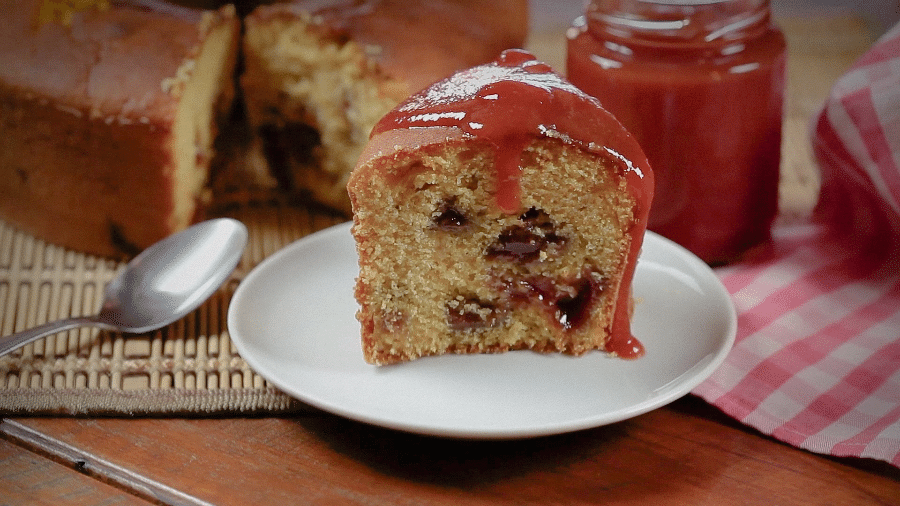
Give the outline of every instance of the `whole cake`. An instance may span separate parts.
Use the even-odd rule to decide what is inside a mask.
[[[347,184],[354,211],[353,234],[357,243],[360,270],[355,291],[365,360],[375,364],[387,364],[443,353],[496,352],[517,349],[576,354],[598,349],[624,358],[642,355],[642,345],[630,334],[631,284],[653,195],[653,176],[640,147],[629,133],[594,99],[579,91],[525,51],[509,50],[496,61],[458,73],[409,98],[378,122]]]
[[[329,0],[297,0],[258,7],[246,18],[244,43],[245,69],[241,77],[250,125],[262,154],[282,184],[309,192],[317,202],[350,213],[346,182],[375,123],[403,99],[455,71],[493,60],[505,49],[521,46],[526,36],[528,7],[526,0],[506,0],[483,2],[476,0],[448,0],[411,3],[404,0],[353,2]]]
[[[205,188],[217,130],[217,117],[228,108],[234,94],[233,77],[240,25],[231,6],[208,12],[154,2],[111,3],[85,1],[76,9],[71,3],[48,0],[22,0],[13,8],[0,9],[0,140],[0,216],[12,225],[57,244],[105,256],[128,255],[192,223],[208,194]]]
[[[493,59],[504,48],[522,44],[526,30],[527,0],[510,0],[482,5],[471,0],[444,0],[404,4],[390,0],[348,1],[300,1],[268,6],[259,1],[175,0],[20,0],[13,9],[0,9],[0,212],[0,219],[26,232],[65,247],[105,256],[130,255],[200,218],[208,205],[232,190],[258,184],[282,191],[309,190],[318,201],[349,213],[345,181],[374,121],[420,86],[456,70]],[[445,19],[447,32],[438,38],[434,19]],[[304,53],[311,62],[292,57]]]

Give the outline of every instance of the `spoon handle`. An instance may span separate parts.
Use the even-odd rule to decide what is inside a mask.
[[[29,329],[0,338],[0,357],[16,349],[42,337],[79,327],[85,326],[98,325],[95,317],[74,317],[45,323]]]

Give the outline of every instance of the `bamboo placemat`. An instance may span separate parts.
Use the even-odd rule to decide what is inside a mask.
[[[152,334],[127,336],[90,329],[74,330],[28,345],[10,356],[0,358],[0,414],[131,414],[135,415],[273,413],[301,410],[305,405],[278,391],[250,369],[233,348],[225,323],[230,298],[242,278],[264,258],[303,236],[345,220],[343,218],[295,204],[273,203],[236,206],[219,214],[242,220],[249,228],[251,238],[243,258],[230,281],[204,305],[185,319]],[[805,220],[818,195],[819,180],[809,147],[808,122],[828,94],[832,83],[872,41],[871,31],[858,17],[823,17],[780,20],[789,44],[788,91],[783,147],[781,194],[781,220]],[[122,265],[53,246],[20,233],[0,221],[0,336],[58,318],[95,313],[101,304],[104,286]],[[557,68],[564,68],[565,26],[533,34],[528,45],[537,56]]]
[[[229,301],[242,278],[264,258],[301,237],[345,220],[338,216],[296,205],[274,203],[239,206],[218,214],[235,218],[246,224],[251,237],[241,262],[227,283],[202,306],[182,320],[153,333],[133,335],[82,328],[47,337],[0,358],[0,414],[172,414],[275,413],[303,409],[301,404],[275,389],[251,369],[234,350],[225,324]],[[97,313],[102,303],[104,287],[124,264],[71,251],[45,243],[0,222],[0,336],[59,318]]]

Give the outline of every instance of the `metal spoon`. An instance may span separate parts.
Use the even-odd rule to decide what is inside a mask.
[[[104,302],[98,315],[70,318],[46,323],[24,331],[0,338],[0,356],[42,337],[82,326],[90,326],[131,333],[143,333],[163,327],[183,317],[211,296],[231,274],[239,261],[248,239],[247,228],[240,222],[226,217],[202,222],[160,241],[142,252],[126,265],[122,272],[106,286]]]

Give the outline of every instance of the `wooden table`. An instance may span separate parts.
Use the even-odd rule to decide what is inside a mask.
[[[467,442],[424,437],[372,427],[318,412],[287,418],[226,419],[17,419],[0,422],[6,441],[0,441],[0,504],[16,497],[29,504],[107,504],[153,502],[184,504],[350,504],[368,505],[529,504],[754,505],[826,504],[831,505],[897,504],[900,497],[900,470],[873,462],[826,458],[789,447],[745,429],[696,398],[688,397],[645,415],[613,425],[560,436],[505,442]]]
[[[527,440],[486,442],[449,440],[412,435],[357,423],[312,409],[290,417],[203,419],[155,418],[21,418],[0,420],[0,504],[386,504],[676,504],[680,505],[809,504],[849,505],[900,504],[900,469],[873,460],[828,458],[784,445],[739,424],[690,395],[663,408],[620,423],[564,435]],[[791,49],[789,104],[786,121],[785,150],[798,150],[784,169],[782,204],[788,219],[806,216],[815,200],[818,181],[809,159],[806,126],[836,77],[873,41],[862,22],[851,18],[782,19]],[[561,31],[538,34],[529,44],[539,56],[560,68],[563,51]]]

